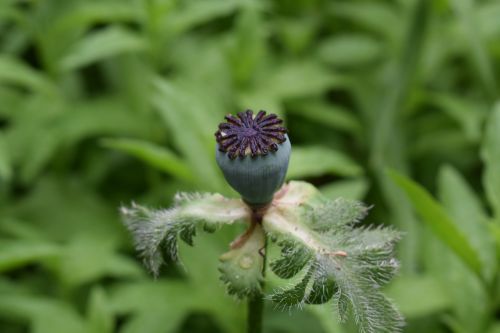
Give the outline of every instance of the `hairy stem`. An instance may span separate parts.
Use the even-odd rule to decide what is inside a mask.
[[[247,333],[261,333],[262,331],[263,320],[264,300],[264,294],[259,294],[248,298],[248,302],[247,327]],[[252,213],[251,222],[252,226],[258,223],[262,223],[262,218],[263,214],[268,207],[264,207],[263,209],[252,209]],[[266,268],[267,237],[265,235],[265,242],[264,248],[258,252],[263,256],[262,277],[265,278]],[[264,280],[263,278],[262,286],[262,290],[264,290]]]

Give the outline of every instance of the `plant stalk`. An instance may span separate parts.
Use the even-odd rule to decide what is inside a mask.
[[[249,298],[248,302],[247,329],[248,333],[262,333],[263,314],[264,304],[263,295],[261,294],[256,296]]]
[[[262,333],[263,320],[264,302],[264,292],[255,296],[249,297],[247,304],[247,333]],[[259,252],[263,257],[262,276],[263,278],[261,284],[262,290],[264,290],[266,268],[267,262],[267,238],[264,234],[265,239],[264,242],[264,248]],[[268,206],[258,209],[252,209],[252,216],[251,221],[252,225],[262,222],[262,217],[264,213]]]

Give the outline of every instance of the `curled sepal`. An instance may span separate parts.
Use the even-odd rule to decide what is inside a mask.
[[[304,301],[308,304],[323,304],[327,302],[332,298],[334,294],[336,289],[336,285],[333,279],[326,275],[321,275],[316,277],[311,287],[307,296]]]
[[[219,271],[221,272],[221,280],[225,283],[228,293],[239,298],[258,295],[262,293],[262,287],[263,277],[262,273],[264,261],[265,235],[260,224],[253,224],[248,231],[232,244],[232,249],[220,257]]]
[[[304,268],[311,258],[311,252],[306,249],[300,244],[296,242],[288,241],[283,241],[279,244],[281,247],[281,257],[271,262],[270,265],[271,268],[274,273],[281,278],[288,279],[294,276]]]
[[[400,332],[404,321],[401,315],[389,299],[386,298],[378,289],[373,287],[364,277],[359,277],[352,279],[352,273],[356,271],[354,267],[337,273],[336,280],[340,290],[342,290],[342,294],[341,298],[337,299],[340,314],[344,313],[349,313],[353,315],[355,320],[362,332],[376,333],[381,332],[387,333]]]
[[[345,318],[346,314],[352,314],[362,333],[389,333],[400,332],[404,320],[395,307],[380,291],[381,287],[388,283],[397,271],[399,263],[394,257],[394,246],[400,235],[396,230],[383,227],[355,227],[357,223],[367,214],[367,208],[362,203],[340,199],[331,201],[324,198],[308,184],[299,182],[291,182],[279,192],[263,219],[264,228],[282,248],[281,257],[273,261],[273,270],[281,277],[289,278],[301,272],[307,272],[304,278],[292,288],[276,292],[271,299],[277,302],[280,307],[295,305],[323,303],[332,299],[337,306],[340,317]],[[296,250],[288,250],[289,244],[295,244]],[[303,257],[309,258],[303,268]],[[288,262],[293,263],[290,268]]]
[[[191,246],[198,226],[206,230],[214,230],[224,224],[230,224],[237,220],[249,218],[249,212],[242,200],[228,199],[218,194],[189,194],[181,193],[176,195],[173,207],[166,209],[155,210],[132,203],[131,207],[121,207],[121,213],[124,224],[132,234],[136,248],[146,267],[156,276],[161,265],[164,261],[164,255],[170,256],[174,261],[178,261],[178,247],[177,242],[178,236]]]
[[[312,273],[312,269],[309,269],[300,281],[295,286],[277,291],[269,297],[271,300],[276,303],[279,308],[285,309],[289,308],[293,306],[300,306],[304,301],[306,293],[307,287],[311,278]]]

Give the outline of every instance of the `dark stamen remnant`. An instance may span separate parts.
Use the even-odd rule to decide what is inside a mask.
[[[286,141],[285,135],[287,132],[286,128],[280,126],[283,121],[274,114],[268,114],[267,116],[265,111],[260,110],[254,118],[252,109],[244,112],[239,112],[236,117],[232,115],[224,116],[227,122],[219,124],[219,129],[215,134],[219,147],[220,151],[228,153],[229,158],[234,159],[238,156],[242,158],[249,154],[253,157],[261,155],[266,155],[270,151],[278,151],[278,144],[282,143]]]

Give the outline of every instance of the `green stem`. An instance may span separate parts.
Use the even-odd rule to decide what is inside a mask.
[[[263,295],[258,295],[248,299],[248,312],[247,333],[262,333],[263,312],[264,306]]]
[[[264,293],[251,297],[250,296],[248,300],[247,329],[247,333],[262,333],[263,318],[264,302]],[[267,260],[267,237],[265,236],[263,252],[262,250],[263,260],[262,275],[263,279],[261,285],[264,291],[264,282],[266,270]],[[266,207],[263,211],[253,210],[252,219],[252,224],[257,223],[261,223],[262,219],[262,214]]]

